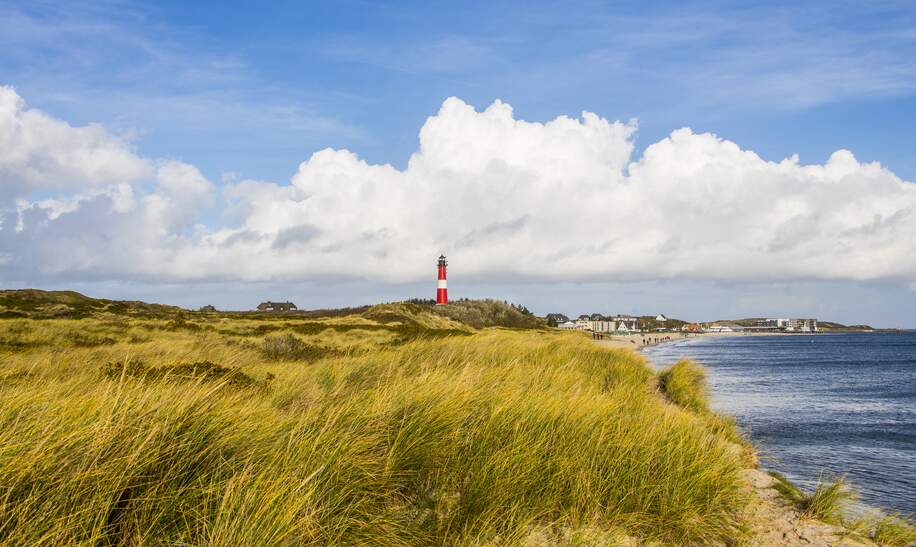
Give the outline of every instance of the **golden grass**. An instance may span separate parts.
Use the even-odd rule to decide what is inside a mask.
[[[493,329],[475,331],[442,317],[395,316],[405,310],[381,309],[363,316],[316,321],[203,318],[182,322],[143,319],[0,321],[0,544],[51,543],[321,544],[352,543],[372,545],[517,543],[533,538],[615,538],[627,534],[647,540],[681,544],[743,538],[742,513],[750,495],[740,487],[741,456],[732,448],[731,433],[711,422],[712,413],[668,403],[654,388],[655,377],[641,357],[629,351],[600,348],[573,334]],[[271,359],[264,351],[265,338],[289,334],[333,352],[306,359]],[[130,361],[155,369],[156,374],[128,374]],[[237,370],[252,382],[232,382],[225,369]],[[72,332],[114,341],[88,344]]]

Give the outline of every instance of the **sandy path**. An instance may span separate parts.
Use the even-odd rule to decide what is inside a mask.
[[[754,536],[748,544],[756,546],[772,546],[776,547],[805,545],[810,546],[869,546],[875,544],[869,541],[851,537],[844,528],[813,520],[803,518],[798,511],[772,487],[776,482],[774,478],[759,469],[746,469],[743,473],[743,477],[756,496],[758,501],[752,504],[748,516]]]

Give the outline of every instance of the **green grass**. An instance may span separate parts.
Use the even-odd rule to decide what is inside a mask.
[[[848,506],[849,502],[854,501],[857,497],[856,492],[849,487],[844,476],[839,476],[830,480],[821,479],[813,493],[804,497],[800,502],[800,506],[805,516],[821,520],[828,523],[841,524],[844,519],[844,511]]]
[[[694,411],[704,413],[709,412],[708,399],[705,371],[699,365],[692,361],[685,359],[676,363],[660,374],[659,379],[660,387],[664,393],[673,403]]]
[[[857,494],[850,487],[843,476],[828,480],[821,479],[812,494],[805,493],[781,474],[775,471],[767,472],[776,479],[774,487],[782,496],[798,508],[805,517],[843,526],[854,536],[870,539],[879,545],[893,547],[904,547],[916,544],[916,527],[904,516],[898,513],[888,515],[876,510],[862,516],[850,518],[850,503],[857,498]]]
[[[781,473],[771,470],[767,473],[776,479],[773,488],[783,496],[787,500],[798,506],[799,506],[806,500],[807,495]]]
[[[524,313],[517,308],[497,300],[464,300],[460,301],[453,301],[446,305],[439,305],[432,308],[433,312],[456,321],[478,328],[497,326],[513,328],[546,328],[546,321],[528,313]]]
[[[744,509],[750,501],[739,474],[748,463],[734,447],[734,430],[718,422],[704,403],[702,389],[682,365],[664,381],[666,398],[658,395],[656,376],[638,354],[596,346],[575,333],[500,329],[476,330],[427,310],[392,305],[319,321],[299,319],[189,318],[182,324],[145,318],[61,320],[0,320],[0,340],[25,341],[0,347],[0,544],[329,544],[404,545],[614,542],[626,535],[676,545],[745,539]],[[85,344],[73,332],[114,343]],[[324,348],[320,354],[298,352],[304,347]]]
[[[742,456],[748,467],[754,467],[757,462],[756,452],[752,445],[739,429],[734,419],[729,416],[714,412],[710,409],[708,399],[708,389],[705,370],[698,364],[685,358],[658,374],[658,385],[660,390],[669,401],[690,411],[705,422],[706,426],[715,433],[727,439],[740,449]]]
[[[775,471],[767,471],[776,480],[773,486],[785,499],[797,507],[804,517],[839,525],[844,524],[850,503],[857,498],[857,494],[848,484],[844,476],[839,476],[832,479],[821,478],[812,493],[807,493],[801,490],[782,474]]]
[[[710,410],[704,369],[685,360],[656,375],[636,352],[599,347],[577,333],[515,328],[475,328],[429,307],[398,302],[326,317],[205,314],[153,317],[132,313],[113,315],[108,308],[85,319],[0,319],[0,544],[324,544],[411,545],[468,544],[614,544],[632,540],[670,544],[740,543],[748,538],[745,509],[752,500],[739,471],[754,464],[754,452],[732,420]],[[813,494],[804,494],[783,478],[776,487],[811,518],[843,523],[842,507],[850,496],[842,479],[821,484]],[[913,541],[913,526],[897,514],[845,524],[881,544],[904,545]]]
[[[890,515],[883,515],[874,519],[870,527],[869,537],[879,544],[892,547],[903,547],[916,545],[916,527],[900,514],[892,514]]]

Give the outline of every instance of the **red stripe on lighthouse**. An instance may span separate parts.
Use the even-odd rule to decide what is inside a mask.
[[[447,261],[445,255],[440,255],[438,262],[438,283],[436,301],[436,305],[448,304],[446,272]]]

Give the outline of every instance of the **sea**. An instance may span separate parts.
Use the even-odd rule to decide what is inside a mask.
[[[797,484],[810,491],[821,477],[845,474],[866,505],[916,516],[916,332],[886,333],[826,333],[817,335],[698,337],[643,349],[644,353],[656,367],[665,367],[683,358],[693,359],[707,367],[714,409],[733,415],[758,448],[764,468],[781,472]]]

